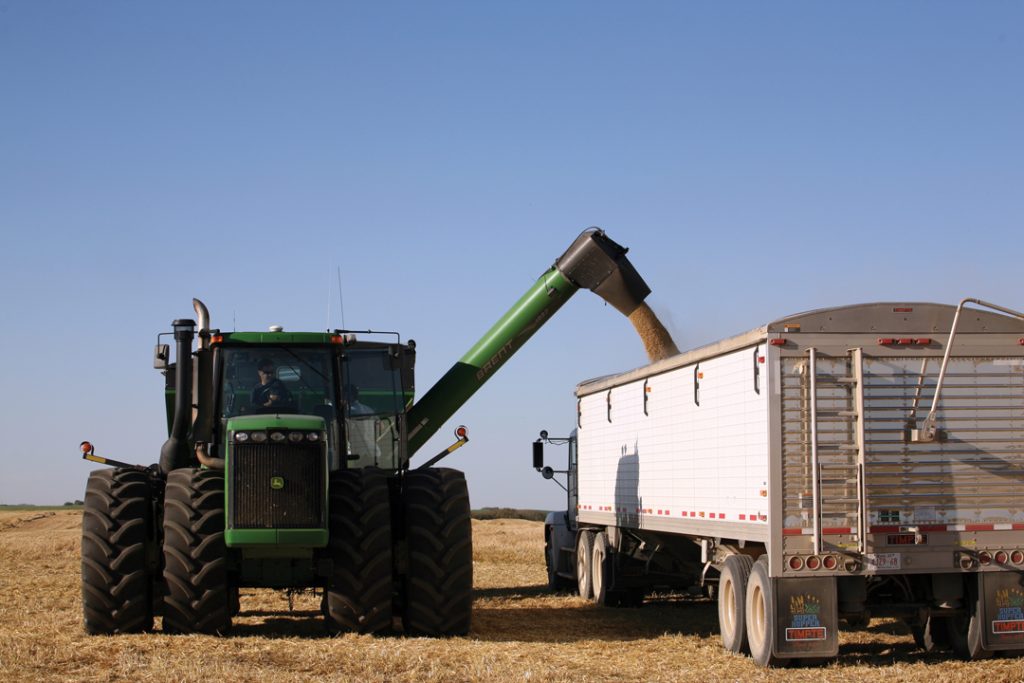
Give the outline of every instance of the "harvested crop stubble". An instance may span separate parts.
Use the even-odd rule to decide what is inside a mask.
[[[1024,660],[1004,658],[966,664],[943,654],[925,654],[916,650],[905,628],[892,621],[873,621],[869,632],[842,634],[839,660],[826,667],[760,671],[748,658],[726,654],[719,645],[715,604],[703,599],[659,596],[640,609],[600,609],[568,594],[552,595],[544,590],[543,524],[518,520],[474,521],[475,614],[469,637],[445,639],[355,636],[325,637],[317,596],[298,595],[290,612],[287,597],[274,591],[243,589],[242,613],[230,637],[147,635],[92,637],[83,634],[78,550],[81,512],[61,512],[35,520],[36,512],[0,513],[0,667],[5,681],[262,681],[467,681],[796,681],[871,680],[894,681],[1018,681],[1024,679]]]

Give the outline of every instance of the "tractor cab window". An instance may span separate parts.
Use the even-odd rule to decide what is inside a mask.
[[[349,467],[372,466],[395,470],[399,465],[400,454],[400,417],[405,411],[405,396],[402,384],[400,368],[388,348],[354,349],[346,351],[342,360],[342,406],[345,423],[346,445]]]
[[[337,417],[337,398],[333,349],[277,346],[254,346],[221,349],[219,411],[222,424],[227,418],[243,415],[275,413],[319,416],[325,419],[328,436],[328,449],[332,470],[341,467],[335,444],[339,443],[340,432]]]

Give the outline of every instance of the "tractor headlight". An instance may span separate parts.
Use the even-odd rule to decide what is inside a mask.
[[[268,437],[267,433],[262,431],[258,431],[256,432],[252,432],[251,437],[252,441],[256,443],[264,443],[267,441]]]
[[[298,431],[293,431],[288,434],[288,441],[294,444],[301,442],[303,438],[303,433]]]
[[[317,442],[320,438],[319,432],[310,432],[306,434],[306,439],[311,442]]]
[[[278,443],[285,441],[286,437],[283,432],[275,431],[270,434],[270,439],[275,442]]]
[[[248,432],[235,432],[235,441],[242,443],[248,442],[250,436]]]

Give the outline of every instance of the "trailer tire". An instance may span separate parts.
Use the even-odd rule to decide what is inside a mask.
[[[387,474],[378,468],[339,470],[331,475],[329,493],[329,545],[332,567],[322,607],[328,631],[332,633],[349,632],[364,634],[378,633],[392,627],[393,575],[390,502]]]
[[[785,664],[786,660],[773,655],[776,633],[776,620],[774,590],[770,577],[766,559],[763,555],[753,565],[748,579],[745,600],[745,618],[748,644],[751,656],[757,664],[764,667],[779,666]]]
[[[615,602],[613,590],[614,575],[613,568],[613,556],[609,551],[606,533],[602,531],[594,534],[592,545],[591,560],[590,564],[593,601],[597,604],[603,606],[614,606]]]
[[[119,468],[98,470],[89,473],[83,511],[81,551],[82,600],[85,631],[90,634],[138,633],[151,630],[153,623],[153,573],[147,560],[147,548],[152,542],[152,493],[147,474],[134,469]]]
[[[446,468],[430,468],[406,472],[404,480],[404,512],[405,534],[408,550],[408,570],[405,583],[404,627],[413,635],[439,636],[465,635],[470,629],[473,597],[472,533],[468,490],[464,474],[460,471]]]
[[[164,503],[164,575],[167,585],[164,607],[163,630],[170,633],[226,634],[231,626],[233,594],[228,585],[227,553],[224,537],[225,526],[224,501],[224,476],[222,471],[182,468],[168,472]]]
[[[981,607],[979,598],[978,579],[977,575],[968,575],[965,593],[965,613],[952,616],[947,619],[947,628],[950,643],[955,654],[965,660],[987,659],[993,656],[994,651],[985,649],[982,640],[982,632],[984,627],[980,614]]]
[[[576,570],[578,591],[581,598],[588,600],[592,599],[594,595],[592,570],[591,565],[594,540],[594,532],[587,530],[580,530],[577,537],[576,552]]]
[[[911,623],[910,628],[915,644],[925,652],[934,652],[950,649],[950,642],[948,617],[929,616],[921,623]]]
[[[749,646],[747,642],[745,600],[748,581],[753,564],[753,558],[747,555],[735,554],[727,557],[722,568],[718,585],[718,597],[717,601],[720,632],[723,647],[728,651],[734,653],[749,653]]]

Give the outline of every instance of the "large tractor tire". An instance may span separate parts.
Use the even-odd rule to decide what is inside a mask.
[[[329,495],[330,531],[330,550],[333,566],[324,600],[323,609],[329,632],[377,633],[392,628],[393,574],[390,501],[387,475],[377,467],[339,471],[331,475]]]
[[[164,505],[164,577],[168,587],[164,605],[163,629],[172,633],[224,634],[230,629],[233,606],[233,596],[228,584],[226,548],[224,538],[225,525],[224,502],[224,477],[221,471],[184,468],[171,471],[167,477]]]
[[[463,472],[445,468],[408,471],[404,479],[404,514],[405,534],[408,551],[408,566],[405,584],[404,627],[412,635],[440,636],[466,635],[470,627],[473,597],[472,592],[473,570],[470,507],[467,486]]]
[[[147,558],[147,545],[152,543],[152,494],[147,475],[139,470],[118,468],[92,471],[87,482],[83,513],[81,555],[82,593],[85,631],[90,634],[136,633],[151,630],[153,623],[153,574]]]
[[[746,653],[750,651],[747,642],[746,609],[745,601],[748,581],[753,565],[753,558],[747,555],[738,554],[728,556],[723,564],[718,585],[718,593],[717,598],[720,633],[723,647],[729,652],[738,653]]]

